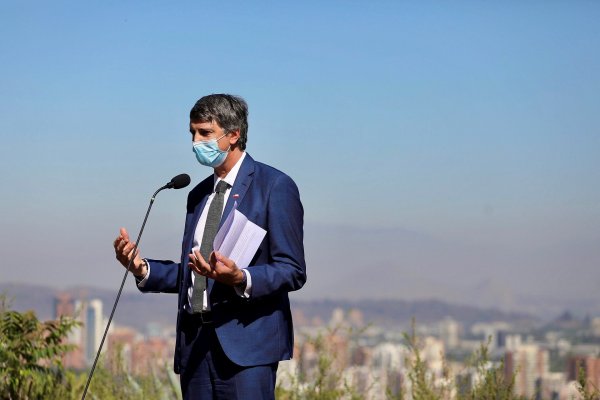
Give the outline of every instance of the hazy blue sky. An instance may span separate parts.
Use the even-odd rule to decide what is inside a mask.
[[[0,166],[3,178],[0,219],[1,256],[0,279],[65,286],[83,284],[117,288],[122,271],[114,260],[111,243],[122,224],[137,233],[151,193],[174,175],[187,171],[197,183],[211,171],[195,162],[187,129],[189,109],[200,96],[217,91],[242,95],[250,105],[249,154],[288,173],[298,182],[304,204],[309,282],[298,297],[441,297],[463,302],[478,302],[484,292],[488,303],[518,309],[540,302],[582,306],[600,314],[600,3],[591,1],[516,2],[212,2],[206,1],[154,2],[4,2],[0,3]],[[160,194],[141,245],[145,256],[178,258],[185,208],[185,190]]]

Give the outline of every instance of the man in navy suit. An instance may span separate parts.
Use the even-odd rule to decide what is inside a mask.
[[[174,369],[180,376],[184,399],[274,399],[276,373],[279,360],[291,359],[293,351],[293,330],[288,293],[302,287],[306,280],[306,270],[303,246],[303,210],[297,187],[290,177],[271,167],[253,160],[245,151],[247,139],[247,105],[242,98],[224,94],[215,94],[200,98],[190,112],[190,128],[194,152],[199,162],[214,169],[214,173],[191,190],[188,197],[181,259],[177,262],[142,258],[133,252],[134,244],[123,227],[114,243],[117,258],[124,267],[133,258],[132,271],[142,292],[179,293]],[[212,250],[212,238],[216,230],[233,208],[237,201],[237,209],[267,232],[249,267],[241,270],[232,260]]]

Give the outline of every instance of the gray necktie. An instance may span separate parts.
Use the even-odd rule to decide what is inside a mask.
[[[213,242],[217,232],[221,218],[223,208],[225,192],[229,186],[225,181],[221,180],[216,187],[214,196],[208,210],[207,217],[200,248],[200,252],[205,261],[209,264],[209,257],[213,249]],[[203,311],[203,296],[206,289],[207,281],[205,277],[194,272],[195,276],[192,298],[192,312],[198,313]]]

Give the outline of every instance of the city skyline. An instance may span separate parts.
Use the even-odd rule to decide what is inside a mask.
[[[403,333],[398,326],[386,327],[367,321],[368,316],[356,308],[346,309],[334,308],[324,320],[297,314],[294,319],[298,339],[295,343],[293,359],[282,362],[277,381],[282,390],[310,390],[312,384],[319,381],[322,363],[328,363],[327,372],[332,379],[325,380],[327,389],[353,390],[369,399],[388,399],[387,393],[397,394],[403,389],[408,399],[412,399],[411,385],[421,384],[414,375],[420,361],[431,375],[427,384],[445,392],[444,399],[456,398],[456,390],[471,391],[479,384],[483,372],[493,369],[503,376],[503,384],[510,385],[513,394],[534,398],[558,400],[575,398],[581,372],[592,389],[597,388],[600,381],[600,359],[597,355],[600,350],[600,316],[584,322],[563,318],[543,327],[521,327],[506,321],[493,321],[465,324],[449,316],[424,324],[417,324],[413,321],[410,334]],[[173,329],[150,326],[142,332],[130,326],[112,325],[108,335],[108,346],[104,348],[107,366],[117,370],[118,363],[138,377],[143,375],[170,372],[174,333]],[[54,317],[75,317],[83,323],[69,337],[68,342],[76,347],[62,359],[67,368],[83,369],[82,359],[76,354],[93,353],[94,347],[90,338],[100,336],[95,319],[104,319],[101,299],[95,299],[82,303],[67,293],[59,293],[54,299]],[[86,361],[88,368],[92,360],[88,354]],[[122,358],[115,358],[119,351]]]
[[[600,313],[600,186],[600,116],[596,111],[600,89],[600,28],[596,22],[600,5],[590,2],[541,4],[409,3],[312,2],[290,5],[260,3],[199,4],[187,1],[176,6],[156,3],[93,5],[37,2],[0,4],[0,49],[4,56],[0,68],[0,131],[2,138],[0,165],[5,180],[0,221],[2,281],[53,285],[59,288],[90,284],[117,290],[123,271],[114,259],[111,243],[122,225],[136,234],[151,193],[175,175],[186,171],[196,184],[211,171],[196,164],[187,127],[188,110],[200,96],[213,92],[231,92],[245,97],[250,109],[248,153],[284,171],[297,182],[305,209],[307,282],[296,298],[434,298],[527,310],[547,304],[575,304],[582,312]],[[144,256],[177,259],[184,219],[186,190],[160,193],[141,244]],[[132,281],[125,290],[135,291]]]

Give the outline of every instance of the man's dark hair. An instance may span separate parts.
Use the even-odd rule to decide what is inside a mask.
[[[247,104],[243,98],[237,96],[226,94],[213,94],[205,96],[198,100],[190,112],[190,121],[210,122],[215,121],[227,133],[238,130],[240,131],[240,137],[237,143],[238,147],[242,150],[246,149],[248,124],[247,120],[248,114],[248,109]]]

